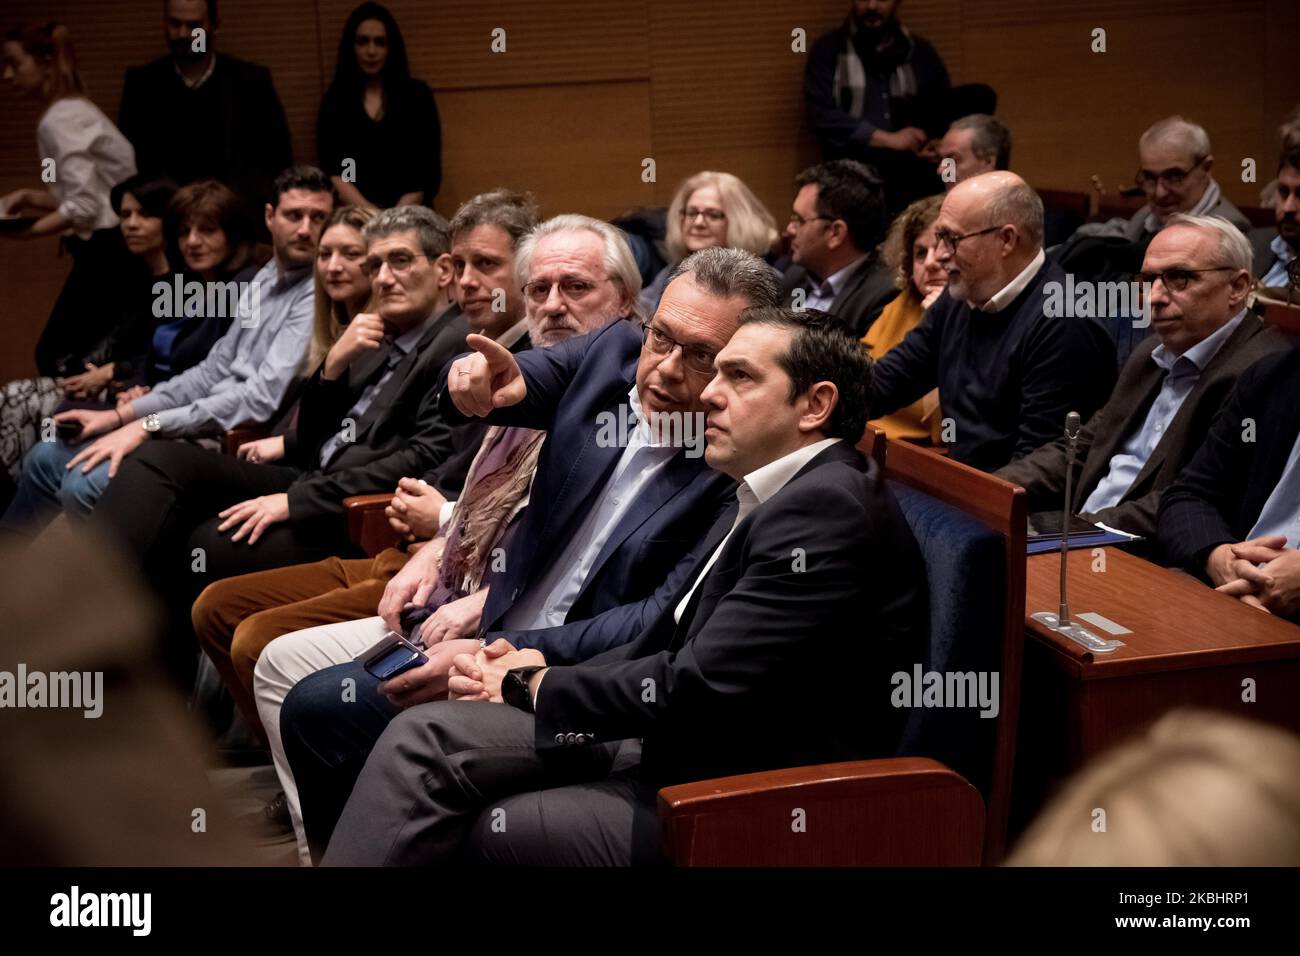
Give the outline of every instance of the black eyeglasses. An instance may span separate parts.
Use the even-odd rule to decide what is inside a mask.
[[[1144,272],[1134,273],[1133,280],[1140,285],[1153,287],[1157,280],[1162,280],[1167,290],[1174,292],[1184,292],[1195,276],[1203,273],[1221,271],[1238,271],[1233,267],[1211,267],[1200,269],[1170,269],[1163,272]]]
[[[684,365],[691,371],[701,374],[712,374],[717,353],[710,349],[678,342],[661,329],[648,322],[643,322],[644,346],[653,354],[667,357],[676,348],[681,347]]]
[[[1189,169],[1183,170],[1176,167],[1159,172],[1140,169],[1135,176],[1135,182],[1146,191],[1153,191],[1162,180],[1167,187],[1175,190],[1181,188],[1190,174],[1204,163],[1207,157],[1203,157],[1195,162]]]
[[[423,254],[415,254],[401,250],[390,252],[386,257],[370,256],[365,259],[361,267],[364,274],[371,279],[375,278],[384,264],[387,264],[392,273],[399,276],[407,273],[411,268],[415,260],[428,257]]]
[[[723,210],[714,208],[700,208],[688,206],[682,210],[681,214],[682,218],[688,222],[692,222],[702,215],[709,223],[718,223],[726,220],[727,216]]]
[[[936,230],[936,238],[939,244],[947,248],[950,254],[955,254],[958,244],[965,239],[981,236],[1001,229],[1003,225],[996,225],[981,230],[959,235],[946,230]]]
[[[806,218],[797,213],[792,213],[789,219],[789,223],[797,228],[801,228],[808,223],[813,221],[820,220],[831,222],[834,221],[835,217],[824,216],[820,215]]]

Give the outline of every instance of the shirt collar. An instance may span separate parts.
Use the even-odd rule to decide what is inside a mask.
[[[746,475],[737,493],[743,505],[748,500],[750,507],[760,504],[774,496],[807,464],[828,447],[842,440],[838,438],[826,438],[803,447],[771,462]]]
[[[835,273],[816,283],[815,289],[819,295],[835,297],[848,279],[869,257],[868,252]],[[810,272],[809,276],[810,280],[815,279]]]
[[[1281,260],[1288,263],[1295,258],[1297,254],[1295,249],[1285,240],[1280,233],[1274,237],[1269,246],[1270,250]]]
[[[1045,252],[1041,247],[1035,256],[1022,272],[1015,277],[1002,289],[993,295],[978,311],[989,313],[998,313],[1027,288],[1045,262]]]
[[[432,314],[417,325],[396,337],[392,341],[392,345],[404,355],[411,351],[418,343],[427,329],[434,320],[434,316]]]
[[[1213,333],[1180,354],[1174,354],[1161,343],[1151,353],[1152,360],[1167,372],[1184,360],[1194,366],[1198,373],[1203,371],[1226,341],[1241,323],[1247,313],[1245,308]]]
[[[506,330],[496,339],[497,343],[506,348],[510,349],[527,334],[528,328],[526,319],[522,319]]]
[[[173,66],[177,74],[188,89],[193,90],[200,88],[213,74],[217,60],[215,52],[210,58],[207,67],[200,76],[191,82],[173,61]]]
[[[657,427],[652,428],[640,401],[637,386],[634,382],[628,393],[629,406],[636,420],[636,434],[641,445],[666,449],[674,449],[686,447],[687,428],[693,428],[693,423],[689,418],[681,421],[681,428],[675,428],[670,418],[656,423]],[[681,413],[687,416],[696,415],[700,413]],[[680,438],[676,443],[671,440],[675,437]]]

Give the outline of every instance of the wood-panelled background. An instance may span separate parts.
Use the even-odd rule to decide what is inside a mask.
[[[679,179],[703,167],[740,174],[783,221],[795,171],[818,157],[804,118],[801,91],[804,56],[791,51],[791,31],[802,27],[811,41],[844,18],[848,0],[480,0],[391,0],[389,5],[403,28],[414,73],[434,86],[444,126],[444,184],[435,206],[446,215],[475,192],[501,184],[532,189],[548,214],[576,210],[605,218],[638,204],[666,204]],[[1112,185],[1128,181],[1135,165],[1135,138],[1152,120],[1180,111],[1204,124],[1213,139],[1220,183],[1234,202],[1256,204],[1259,186],[1240,181],[1241,158],[1256,158],[1262,182],[1272,177],[1276,126],[1300,97],[1300,28],[1289,0],[904,0],[902,20],[940,49],[956,82],[988,82],[1000,93],[999,114],[1014,132],[1013,167],[1041,187],[1082,189],[1093,172]],[[270,67],[292,129],[295,157],[313,160],[316,107],[332,70],[339,32],[354,0],[222,0],[216,47]],[[163,54],[160,0],[41,0],[36,14],[68,23],[92,99],[115,118],[124,68]],[[31,350],[67,268],[51,239],[22,243],[0,240],[0,381],[32,373]],[[0,192],[38,183],[34,126],[40,110],[5,91],[0,118]],[[1090,52],[1093,29],[1106,30],[1106,53]],[[492,30],[506,30],[506,52],[490,52]],[[642,182],[642,160],[655,159],[657,182]],[[0,17],[8,27],[18,12],[8,3]]]

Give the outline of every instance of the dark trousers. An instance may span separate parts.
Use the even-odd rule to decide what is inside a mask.
[[[83,372],[83,360],[114,328],[117,316],[113,306],[124,296],[136,266],[118,227],[95,230],[88,239],[70,237],[63,240],[63,248],[70,253],[72,260],[71,270],[37,343],[35,357],[40,375],[55,377]]]
[[[234,528],[218,533],[218,511],[254,497],[285,492],[301,472],[292,467],[247,462],[184,442],[150,439],[126,459],[94,509],[91,519],[138,560],[168,609],[168,664],[187,687],[193,676],[197,651],[190,612],[195,599],[209,583],[235,575],[319,560],[334,554],[359,554],[347,539],[342,515],[274,525],[253,545],[229,540]]]
[[[638,742],[624,741],[540,753],[534,746],[534,717],[502,703],[442,701],[397,711],[376,693],[376,683],[355,663],[326,669],[299,683],[287,696],[281,712],[281,737],[300,792],[303,819],[314,858],[330,865],[408,865],[461,862],[527,865],[621,865],[662,862],[655,788],[640,780]]]

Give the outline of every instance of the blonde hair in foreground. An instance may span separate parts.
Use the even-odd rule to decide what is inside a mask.
[[[1208,711],[1178,710],[1165,715],[1135,739],[1102,755],[1073,778],[1030,827],[1006,863],[1012,866],[1294,866],[1300,863],[1300,738],[1278,727]]]

